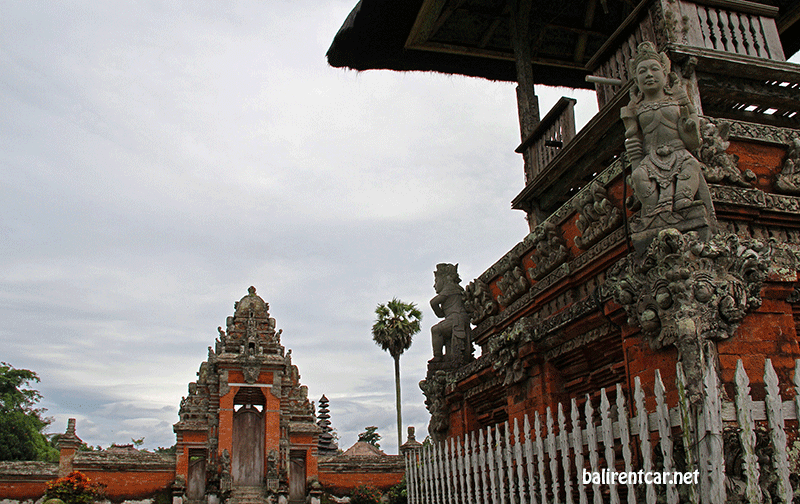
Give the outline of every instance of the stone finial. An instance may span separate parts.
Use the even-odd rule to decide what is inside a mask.
[[[401,455],[411,450],[415,450],[421,448],[422,444],[415,439],[415,426],[409,426],[407,430],[408,434],[407,441],[398,448]]]
[[[65,433],[58,438],[58,445],[59,449],[63,449],[76,448],[84,442],[76,435],[76,419],[70,418],[68,420],[68,424]]]

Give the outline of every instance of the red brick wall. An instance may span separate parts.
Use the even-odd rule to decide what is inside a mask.
[[[348,495],[357,487],[361,485],[368,485],[376,487],[384,491],[399,483],[402,479],[404,475],[404,471],[375,473],[371,472],[340,472],[334,471],[321,467],[319,471],[319,479],[325,490],[338,496]]]
[[[170,489],[175,477],[175,471],[102,471],[82,470],[81,472],[94,481],[106,484],[106,495],[109,500],[119,501],[125,499],[133,499],[137,500],[152,497],[156,494]]]
[[[40,476],[34,475],[29,477],[22,477],[10,479],[0,479],[0,498],[14,500],[37,500],[43,496],[46,489],[46,483],[50,480],[42,479]]]

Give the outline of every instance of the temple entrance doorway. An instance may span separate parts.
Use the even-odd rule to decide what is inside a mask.
[[[205,494],[206,468],[206,455],[205,450],[190,450],[188,475],[187,482],[187,497],[190,502],[199,502],[204,498]]]
[[[289,498],[291,503],[304,503],[306,499],[306,467],[305,452],[291,452],[290,457]]]
[[[246,486],[259,486],[263,484],[264,468],[264,409],[266,402],[264,395],[258,387],[244,387],[238,391],[234,399],[234,407],[241,405],[234,413],[233,420],[233,450],[231,464],[232,485],[239,487]]]

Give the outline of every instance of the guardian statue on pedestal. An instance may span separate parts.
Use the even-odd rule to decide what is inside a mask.
[[[472,357],[472,351],[470,317],[464,306],[464,290],[459,284],[461,280],[457,271],[457,265],[440,263],[434,273],[435,279],[434,288],[437,294],[430,302],[432,309],[437,316],[445,319],[431,328],[434,357],[431,362],[439,362],[460,363],[469,361]]]

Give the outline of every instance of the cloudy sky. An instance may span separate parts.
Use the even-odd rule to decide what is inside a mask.
[[[144,447],[172,446],[179,402],[234,304],[253,284],[268,303],[313,401],[325,393],[330,400],[331,420],[345,449],[367,425],[378,425],[386,452],[397,453],[392,359],[371,342],[375,306],[396,296],[423,308],[423,329],[401,361],[404,421],[425,437],[428,418],[418,386],[429,360],[433,270],[437,262],[457,262],[466,285],[527,234],[525,219],[508,203],[523,187],[522,160],[514,151],[519,139],[513,85],[428,73],[356,72],[328,67],[324,54],[356,0],[287,0],[230,2],[130,1],[0,2],[0,307],[0,360],[38,372],[43,405],[55,420],[50,432],[63,432],[68,418],[77,417],[78,435],[87,443],[106,446],[145,436]],[[597,108],[591,93],[540,88],[543,112],[563,94],[578,98],[581,125]]]

